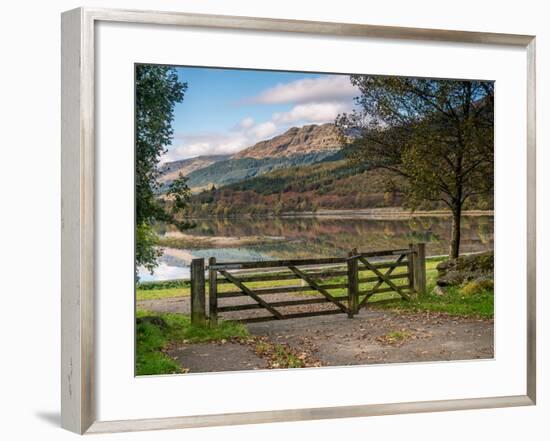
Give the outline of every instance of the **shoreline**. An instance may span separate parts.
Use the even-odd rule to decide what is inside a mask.
[[[340,218],[361,218],[377,220],[381,220],[386,219],[390,220],[397,219],[407,219],[419,217],[451,217],[453,213],[449,210],[432,210],[428,211],[422,210],[412,212],[398,207],[389,208],[350,209],[332,210],[318,210],[315,212],[291,212],[282,214],[280,217],[284,218],[287,217],[321,217],[328,218],[336,216]],[[462,216],[494,216],[494,210],[466,210],[462,212]]]
[[[274,219],[311,218],[321,218],[328,219],[335,218],[346,219],[387,220],[396,220],[411,219],[421,217],[451,217],[453,213],[449,210],[421,210],[413,212],[397,207],[385,207],[383,208],[351,209],[328,210],[323,209],[313,212],[309,211],[299,212],[288,212],[277,215],[269,214],[262,216],[239,216],[223,218],[219,218],[214,216],[208,217],[188,218],[192,221],[204,221],[220,219],[252,219]],[[462,216],[471,217],[494,216],[494,210],[466,210],[462,212]]]
[[[175,249],[217,248],[230,248],[244,246],[250,246],[264,244],[271,244],[285,241],[285,237],[273,236],[260,236],[256,235],[250,236],[208,236],[192,235],[179,232],[170,232],[159,239],[159,243],[160,247]]]

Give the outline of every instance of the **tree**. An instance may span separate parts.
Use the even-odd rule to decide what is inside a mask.
[[[158,181],[160,157],[166,152],[166,148],[171,142],[173,135],[172,125],[175,105],[183,100],[187,85],[179,80],[175,69],[167,66],[147,65],[137,65],[135,73],[136,77],[136,135],[135,186],[136,208],[136,266],[142,265],[152,271],[157,264],[160,253],[155,249],[156,237],[152,227],[156,221],[175,221],[174,212],[169,212],[165,209],[165,205],[159,200],[160,185]],[[180,181],[178,189],[181,193],[181,202],[185,200],[186,189]]]
[[[460,227],[463,205],[470,197],[490,194],[493,188],[493,145],[494,83],[489,81],[443,80],[352,75],[350,82],[360,90],[360,96],[355,99],[358,110],[338,116],[336,123],[350,144],[349,157],[353,163],[368,163],[372,167],[384,168],[404,177],[407,184],[404,190],[407,206],[414,210],[427,201],[440,201],[451,209],[453,221],[452,225],[450,254],[452,258],[458,257],[460,248]]]
[[[171,209],[163,214],[164,220],[176,226],[180,230],[184,230],[194,226],[194,224],[185,220],[181,221],[177,219],[177,215],[185,210],[188,206],[191,200],[192,193],[187,184],[188,178],[180,172],[177,178],[170,183],[169,188],[166,194],[168,199],[171,201]]]

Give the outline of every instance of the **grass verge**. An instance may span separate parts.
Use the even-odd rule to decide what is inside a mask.
[[[375,302],[369,303],[370,308],[391,310],[395,312],[407,311],[414,312],[421,312],[425,311],[445,313],[451,315],[487,319],[492,319],[494,316],[494,295],[492,290],[486,290],[470,295],[464,295],[460,287],[455,287],[447,289],[448,294],[441,296],[430,294],[430,291],[419,299],[413,299],[409,301],[403,301],[399,299],[394,299],[383,302]]]
[[[244,325],[228,321],[220,322],[218,327],[214,328],[193,326],[190,321],[190,317],[185,315],[166,313],[155,313],[138,309],[137,316],[136,333],[137,337],[136,370],[136,375],[152,375],[180,373],[184,373],[185,369],[181,367],[164,352],[173,344],[186,342],[195,343],[214,341],[238,337],[248,337],[248,331]]]
[[[190,282],[182,280],[174,280],[170,281],[146,282],[137,283],[136,296],[137,301],[158,299],[190,296]],[[288,280],[276,281],[250,282],[245,284],[252,289],[270,288],[273,287],[290,285]],[[230,284],[224,284],[219,286],[219,292],[235,291],[235,287]],[[208,295],[208,283],[205,290]]]
[[[439,296],[431,293],[436,285],[437,273],[436,265],[444,259],[429,259],[427,262],[427,293],[422,296],[418,299],[411,299],[411,301],[403,301],[392,294],[385,296],[373,297],[373,301],[369,303],[370,308],[391,310],[397,312],[403,311],[418,312],[427,311],[445,313],[451,315],[485,319],[494,319],[494,292],[492,288],[486,287],[473,292],[467,284],[465,287],[450,287],[446,288],[447,295]]]

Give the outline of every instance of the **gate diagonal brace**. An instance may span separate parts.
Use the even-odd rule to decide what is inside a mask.
[[[311,278],[305,273],[300,270],[296,267],[292,266],[287,267],[295,274],[302,279],[313,289],[319,292],[324,296],[331,302],[335,304],[339,309],[345,313],[348,313],[348,308],[343,304],[336,299],[326,290],[319,285]]]
[[[372,289],[370,293],[368,293],[358,306],[359,309],[363,306],[379,287],[384,283],[384,279],[379,279],[379,280],[376,284]],[[387,277],[392,274],[392,273],[397,266],[393,266],[388,269],[384,275]],[[407,254],[401,254],[398,259],[394,262],[395,265],[399,264],[404,259]]]
[[[224,277],[235,285],[244,293],[252,298],[263,307],[269,311],[273,315],[278,319],[284,319],[283,315],[280,313],[257,295],[251,290],[247,287],[237,278],[232,275],[226,271],[222,270],[218,270]]]
[[[385,274],[381,272],[363,257],[359,256],[358,257],[359,260],[380,279],[375,286],[372,291],[376,290],[381,284],[385,282],[405,300],[410,300],[409,295],[405,293],[391,281],[388,277],[392,272],[395,267],[390,268]],[[403,253],[395,263],[400,263],[406,255]],[[369,296],[367,295],[360,304],[359,307],[363,306]]]

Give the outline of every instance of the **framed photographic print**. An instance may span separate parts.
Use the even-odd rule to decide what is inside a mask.
[[[531,36],[176,13],[80,9],[62,15],[62,259],[62,425],[78,434],[531,405],[535,403],[535,38]]]

